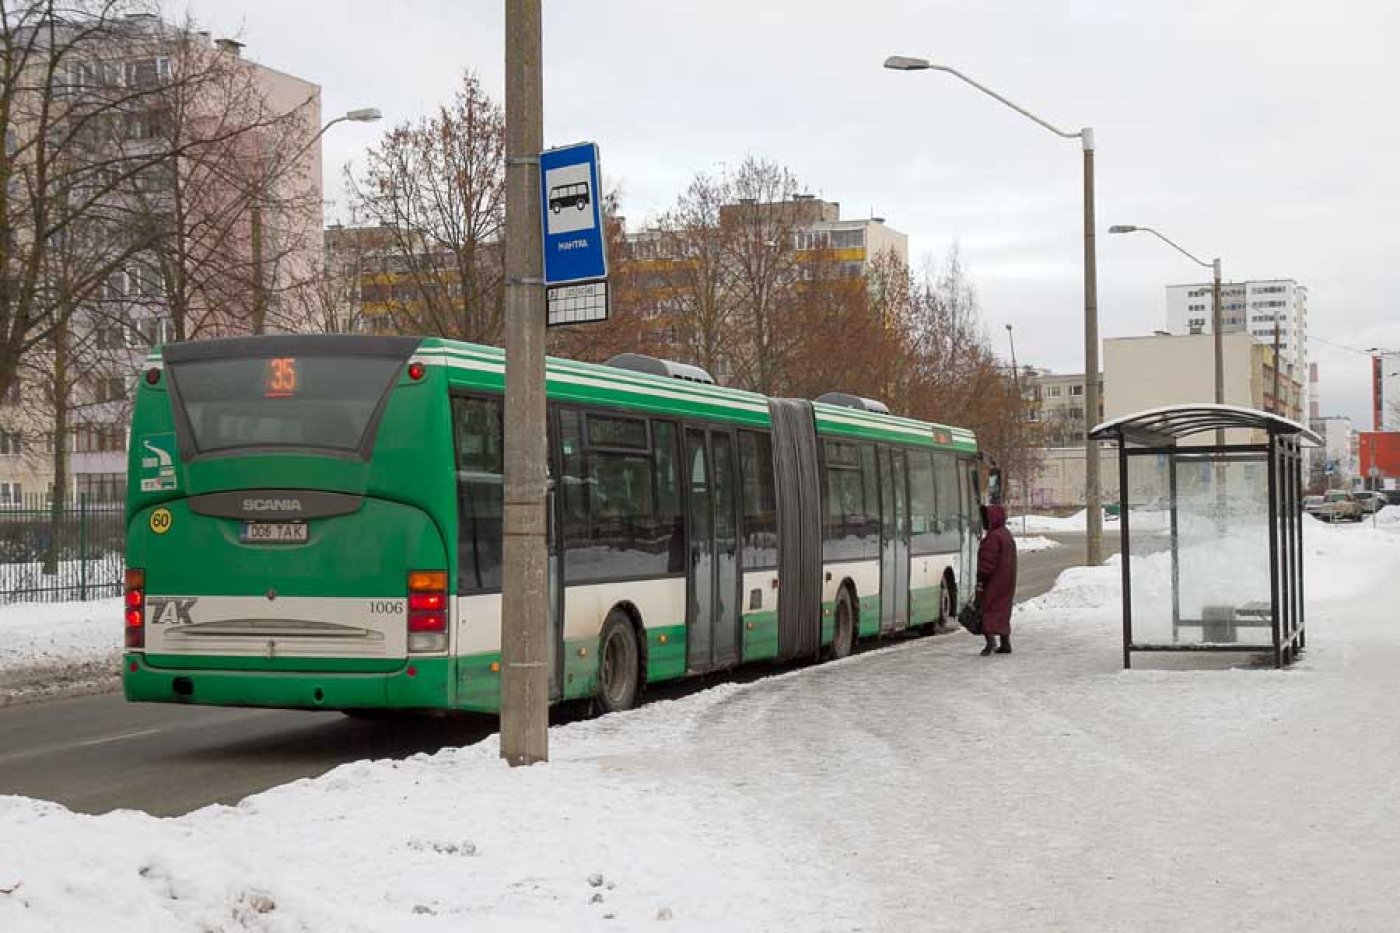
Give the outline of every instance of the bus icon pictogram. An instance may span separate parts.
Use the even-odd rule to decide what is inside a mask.
[[[581,211],[590,203],[589,188],[587,182],[579,182],[555,186],[550,189],[548,204],[551,211],[557,215],[564,207],[572,206]]]

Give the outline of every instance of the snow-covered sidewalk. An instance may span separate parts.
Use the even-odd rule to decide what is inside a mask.
[[[0,606],[0,706],[56,694],[70,694],[113,689],[119,685],[122,602],[119,597],[85,602],[12,604]]]
[[[498,762],[495,742],[398,761],[355,763],[248,799],[170,820],[127,811],[94,818],[23,798],[0,798],[0,930],[805,930],[921,931],[944,930],[1386,930],[1395,922],[1389,880],[1400,858],[1400,744],[1392,720],[1400,640],[1392,609],[1400,600],[1400,535],[1385,529],[1307,525],[1308,651],[1292,670],[1121,670],[1117,567],[1077,568],[1016,613],[1016,654],[981,658],[967,635],[924,639],[740,686],[728,685],[620,715],[553,729],[550,764],[511,771]]]

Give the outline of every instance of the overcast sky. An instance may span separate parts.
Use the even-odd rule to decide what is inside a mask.
[[[1100,330],[1103,338],[1144,334],[1165,326],[1165,284],[1209,279],[1208,273],[1148,235],[1107,236],[1110,224],[1152,225],[1203,259],[1222,257],[1226,278],[1294,278],[1310,289],[1310,353],[1320,367],[1321,410],[1351,416],[1357,428],[1370,430],[1369,357],[1341,348],[1400,347],[1396,276],[1400,265],[1400,105],[1396,101],[1395,37],[1400,36],[1400,6],[1390,0],[1189,0],[1171,3],[1136,0],[865,0],[860,2],[544,0],[545,145],[594,140],[600,145],[605,176],[622,186],[624,212],[634,228],[665,209],[693,175],[754,154],[785,164],[816,194],[841,204],[844,217],[880,216],[910,237],[911,263],[943,258],[956,242],[978,288],[989,335],[1003,354],[1013,324],[1018,362],[1066,372],[1083,370],[1082,160],[1078,140],[1061,139],[946,74],[882,70],[888,54],[915,55],[954,67],[1065,130],[1093,126],[1096,138]],[[375,105],[386,115],[380,125],[341,124],[326,136],[326,197],[344,204],[340,171],[383,131],[449,100],[464,69],[474,69],[497,100],[503,100],[504,17],[502,0],[194,0],[190,10],[207,29],[243,39],[247,57],[322,85],[324,116]]]

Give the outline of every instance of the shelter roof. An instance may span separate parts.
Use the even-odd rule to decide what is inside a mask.
[[[1096,440],[1109,440],[1149,446],[1171,446],[1180,438],[1217,429],[1247,429],[1268,431],[1270,435],[1300,435],[1301,439],[1319,447],[1323,442],[1322,438],[1303,424],[1272,413],[1238,406],[1208,403],[1191,404],[1153,408],[1107,421],[1094,427],[1088,436]]]

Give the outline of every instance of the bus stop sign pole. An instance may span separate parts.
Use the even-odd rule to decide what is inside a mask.
[[[500,755],[512,766],[548,761],[548,704],[546,501],[545,315],[538,155],[542,149],[541,0],[505,0],[506,92],[506,177],[505,260],[506,290],[505,323],[506,355],[504,449],[504,526],[501,629],[502,671]]]

